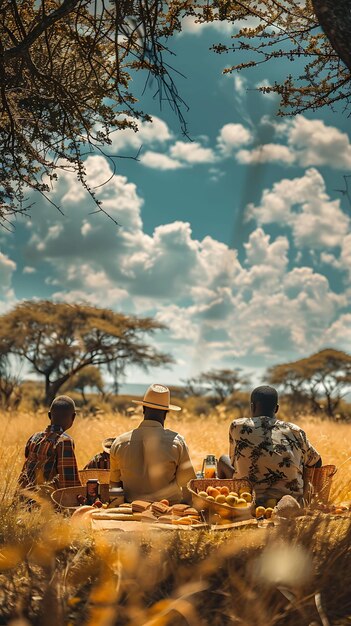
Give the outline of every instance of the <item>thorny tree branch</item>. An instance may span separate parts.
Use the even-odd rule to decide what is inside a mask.
[[[110,134],[114,131],[129,128],[137,129],[136,120],[150,120],[149,116],[136,108],[136,100],[129,88],[131,73],[142,70],[157,80],[156,96],[169,102],[179,117],[182,129],[186,133],[186,124],[182,112],[184,104],[174,84],[173,71],[164,61],[166,37],[172,34],[161,0],[80,0],[25,0],[3,0],[0,4],[0,223],[6,224],[13,216],[28,212],[30,205],[24,196],[26,188],[38,191],[46,197],[59,172],[69,169],[75,173],[96,204],[99,211],[105,212],[88,182],[84,166],[84,157],[87,152],[111,144]],[[177,12],[183,7],[179,3]]]

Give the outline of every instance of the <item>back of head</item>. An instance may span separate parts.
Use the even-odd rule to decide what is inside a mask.
[[[251,400],[252,412],[254,416],[263,415],[269,416],[273,415],[277,412],[278,408],[278,394],[275,388],[267,385],[265,386],[260,386],[254,389],[251,394]]]
[[[149,420],[153,420],[158,421],[161,423],[163,423],[166,417],[167,413],[167,411],[144,406],[143,409],[144,419]]]
[[[74,401],[68,396],[62,395],[56,397],[53,401],[50,407],[49,416],[53,424],[60,425],[64,428],[69,428],[72,424],[76,413],[76,409]]]

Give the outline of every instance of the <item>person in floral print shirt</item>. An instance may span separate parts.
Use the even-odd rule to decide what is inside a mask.
[[[229,431],[229,456],[224,455],[220,459],[218,465],[218,473],[219,477],[247,478],[254,486],[258,502],[264,502],[268,499],[274,499],[278,500],[285,495],[291,495],[300,501],[303,494],[303,467],[320,467],[322,463],[321,456],[311,444],[303,430],[295,424],[278,420],[276,416],[279,409],[277,391],[271,386],[261,386],[254,389],[251,395],[251,417],[235,420],[231,423]]]

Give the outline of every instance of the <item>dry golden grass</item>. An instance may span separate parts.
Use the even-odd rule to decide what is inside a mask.
[[[182,532],[149,534],[146,529],[137,539],[129,534],[95,537],[73,528],[69,522],[46,506],[30,513],[17,506],[9,506],[23,460],[24,445],[30,435],[46,426],[47,418],[44,412],[35,415],[24,412],[20,414],[1,414],[0,419],[0,624],[14,622],[19,626],[185,626],[312,626],[346,626],[351,621],[351,598],[349,592],[351,581],[351,519],[318,515],[297,523],[292,522],[270,531],[262,529],[229,532]],[[342,466],[335,478],[334,498],[343,497],[350,488],[351,425],[336,424],[307,417],[299,422],[317,449],[321,452],[324,462]],[[210,452],[217,455],[226,452],[230,417],[219,414],[204,418],[183,415],[169,417],[167,425],[185,435],[196,470],[200,468],[203,457]],[[83,466],[91,456],[101,449],[101,440],[137,426],[139,419],[112,414],[95,417],[78,416],[71,433],[75,440],[79,467]]]
[[[306,417],[299,420],[299,425],[304,428],[311,442],[321,454],[324,464],[334,464],[340,468],[335,477],[333,491],[334,497],[345,496],[351,488],[351,455],[351,424],[330,422],[319,418]],[[38,413],[1,413],[0,418],[0,475],[5,477],[0,488],[12,491],[23,462],[24,446],[30,435],[46,427],[48,420],[46,412],[42,411]],[[228,431],[231,417],[216,413],[209,417],[181,416],[170,413],[167,419],[166,426],[179,432],[184,436],[188,444],[195,469],[201,469],[202,461],[207,454],[214,454],[218,457],[228,451]],[[73,427],[69,431],[75,441],[77,461],[81,469],[91,457],[102,449],[101,442],[106,437],[115,436],[136,427],[140,421],[140,414],[129,417],[119,414],[108,413],[92,417],[79,414]]]

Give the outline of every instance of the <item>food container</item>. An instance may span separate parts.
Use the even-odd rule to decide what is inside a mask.
[[[207,455],[203,462],[202,469],[202,473],[205,479],[206,478],[216,478],[217,476],[217,461],[215,455]]]
[[[189,482],[187,486],[192,496],[192,502],[194,507],[199,511],[204,510],[208,517],[212,513],[216,513],[225,519],[239,521],[252,518],[256,506],[256,497],[251,483],[245,479],[194,479]],[[233,507],[228,505],[207,500],[206,498],[198,495],[197,491],[205,491],[210,486],[217,487],[227,486],[230,491],[238,492],[241,488],[251,493],[252,497],[252,502],[248,503],[246,507]]]
[[[117,507],[124,503],[125,501],[125,497],[123,488],[119,487],[109,488],[109,496],[110,506],[113,507]]]
[[[311,468],[305,467],[303,476],[304,484],[304,492],[303,497],[307,506],[314,502],[317,503],[328,504],[333,477],[337,470],[336,465],[327,465],[317,468]]]
[[[101,495],[100,484],[99,480],[96,478],[91,478],[87,480],[86,487],[86,501],[88,505],[93,505],[95,501],[100,500]]]
[[[63,510],[66,510],[70,512],[74,512],[79,506],[77,498],[78,496],[82,495],[86,498],[86,485],[82,485],[82,486],[63,488],[55,490],[51,495],[52,500],[56,506]],[[101,494],[100,496],[103,503],[107,503],[109,499],[109,486],[106,484],[100,484]]]

